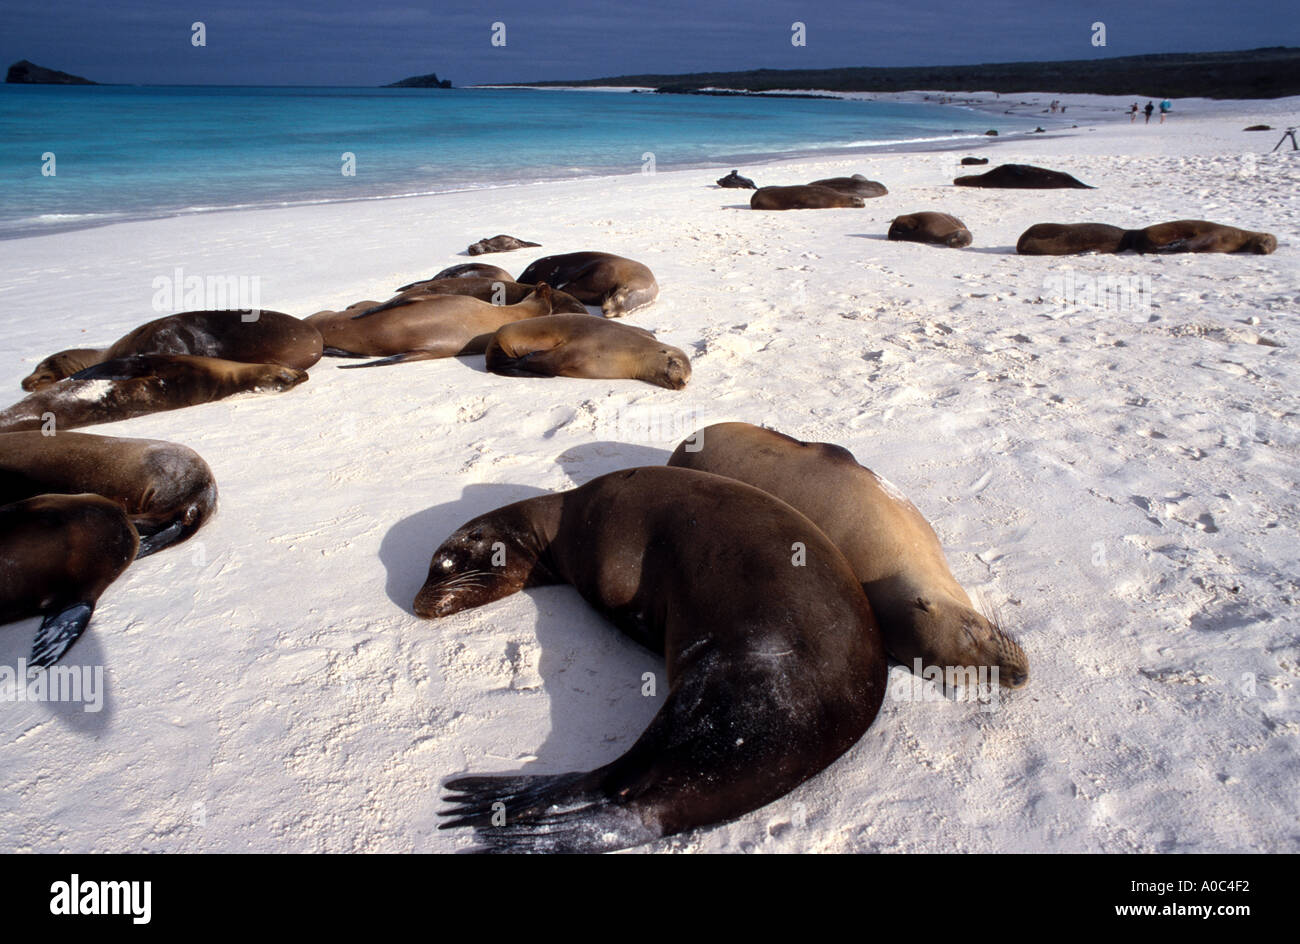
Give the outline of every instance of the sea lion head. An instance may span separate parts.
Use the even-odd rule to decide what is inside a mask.
[[[684,389],[691,377],[692,370],[689,360],[683,351],[673,347],[665,346],[657,350],[653,360],[653,369],[650,373],[649,382],[674,390]]]
[[[1277,249],[1277,239],[1273,234],[1261,232],[1249,234],[1250,238],[1242,245],[1244,250],[1258,254],[1271,254]]]
[[[527,542],[535,539],[535,530],[523,506],[528,503],[520,502],[483,515],[468,522],[446,539],[433,554],[426,581],[415,598],[413,609],[416,615],[425,618],[437,618],[488,603],[516,592],[527,584],[537,565],[536,555],[527,548]]]
[[[980,613],[960,600],[937,596],[918,596],[911,604],[908,644],[890,643],[895,656],[906,663],[919,658],[924,666],[953,667],[997,667],[999,685],[1013,689],[1022,687],[1027,683],[1029,674],[1028,659],[1021,647],[1002,627],[997,620]]]
[[[278,365],[264,365],[264,372],[257,382],[255,389],[258,393],[271,392],[280,392],[291,389],[304,382],[309,378],[306,370]]]
[[[22,389],[32,392],[45,388],[94,364],[100,359],[101,352],[94,349],[71,349],[54,354],[39,363],[33,372],[21,382]]]

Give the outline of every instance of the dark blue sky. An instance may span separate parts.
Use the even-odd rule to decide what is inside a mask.
[[[295,0],[270,4],[251,0],[132,0],[95,3],[84,0],[3,0],[0,9],[0,65],[24,59],[101,81],[115,83],[377,85],[433,70],[460,85],[655,72],[667,73],[758,68],[822,68],[852,65],[898,66],[1106,57],[1154,52],[1225,50],[1300,44],[1300,4],[1293,0],[935,0],[771,0],[666,0],[636,4],[614,0],[493,0],[488,4],[379,0]],[[207,25],[207,47],[191,46],[190,24],[199,19]],[[1092,47],[1090,26],[1095,20],[1106,23],[1107,47]],[[807,47],[791,46],[791,22],[807,24]],[[491,23],[506,23],[506,46],[491,46]]]

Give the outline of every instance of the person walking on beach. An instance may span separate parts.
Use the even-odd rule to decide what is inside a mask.
[[[1166,116],[1172,107],[1170,100],[1166,99],[1160,103],[1160,122],[1162,125],[1165,121]]]
[[[1129,110],[1131,118],[1130,119],[1131,123],[1135,122],[1136,116],[1139,111],[1139,106],[1137,102],[1134,102]]]
[[[1154,110],[1154,104],[1150,100],[1144,108],[1145,116],[1146,116],[1145,123],[1149,125],[1150,118]]]

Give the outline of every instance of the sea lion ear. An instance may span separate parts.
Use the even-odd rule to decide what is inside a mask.
[[[930,603],[921,597],[917,597],[915,600],[913,605],[917,608],[925,612],[930,612],[931,608]]]

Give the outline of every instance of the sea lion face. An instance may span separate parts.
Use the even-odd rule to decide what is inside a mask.
[[[38,364],[34,371],[21,382],[22,389],[32,392],[45,388],[83,369],[94,361],[82,356],[88,354],[98,355],[99,351],[87,350],[67,350],[50,356]]]
[[[998,624],[967,606],[955,601],[918,598],[913,602],[912,625],[913,640],[910,646],[890,641],[897,657],[906,662],[919,658],[924,666],[997,667],[999,685],[1013,689],[1023,687],[1028,679],[1028,659],[1019,645]],[[914,647],[914,652],[904,651]]]
[[[414,601],[413,610],[421,618],[437,618],[494,601],[515,592],[523,586],[531,569],[531,560],[494,514],[473,519],[447,538],[434,553],[426,580]]]
[[[266,365],[266,371],[255,387],[256,392],[280,392],[291,389],[304,382],[308,379],[308,373],[304,370],[276,365]]]
[[[1271,254],[1277,249],[1277,239],[1273,234],[1267,233],[1254,233],[1248,241],[1244,244],[1243,248],[1248,251],[1258,254]]]
[[[678,390],[682,389],[686,386],[690,379],[692,371],[689,361],[682,352],[674,348],[663,348],[657,353],[662,365],[657,373],[654,382],[669,389]]]

